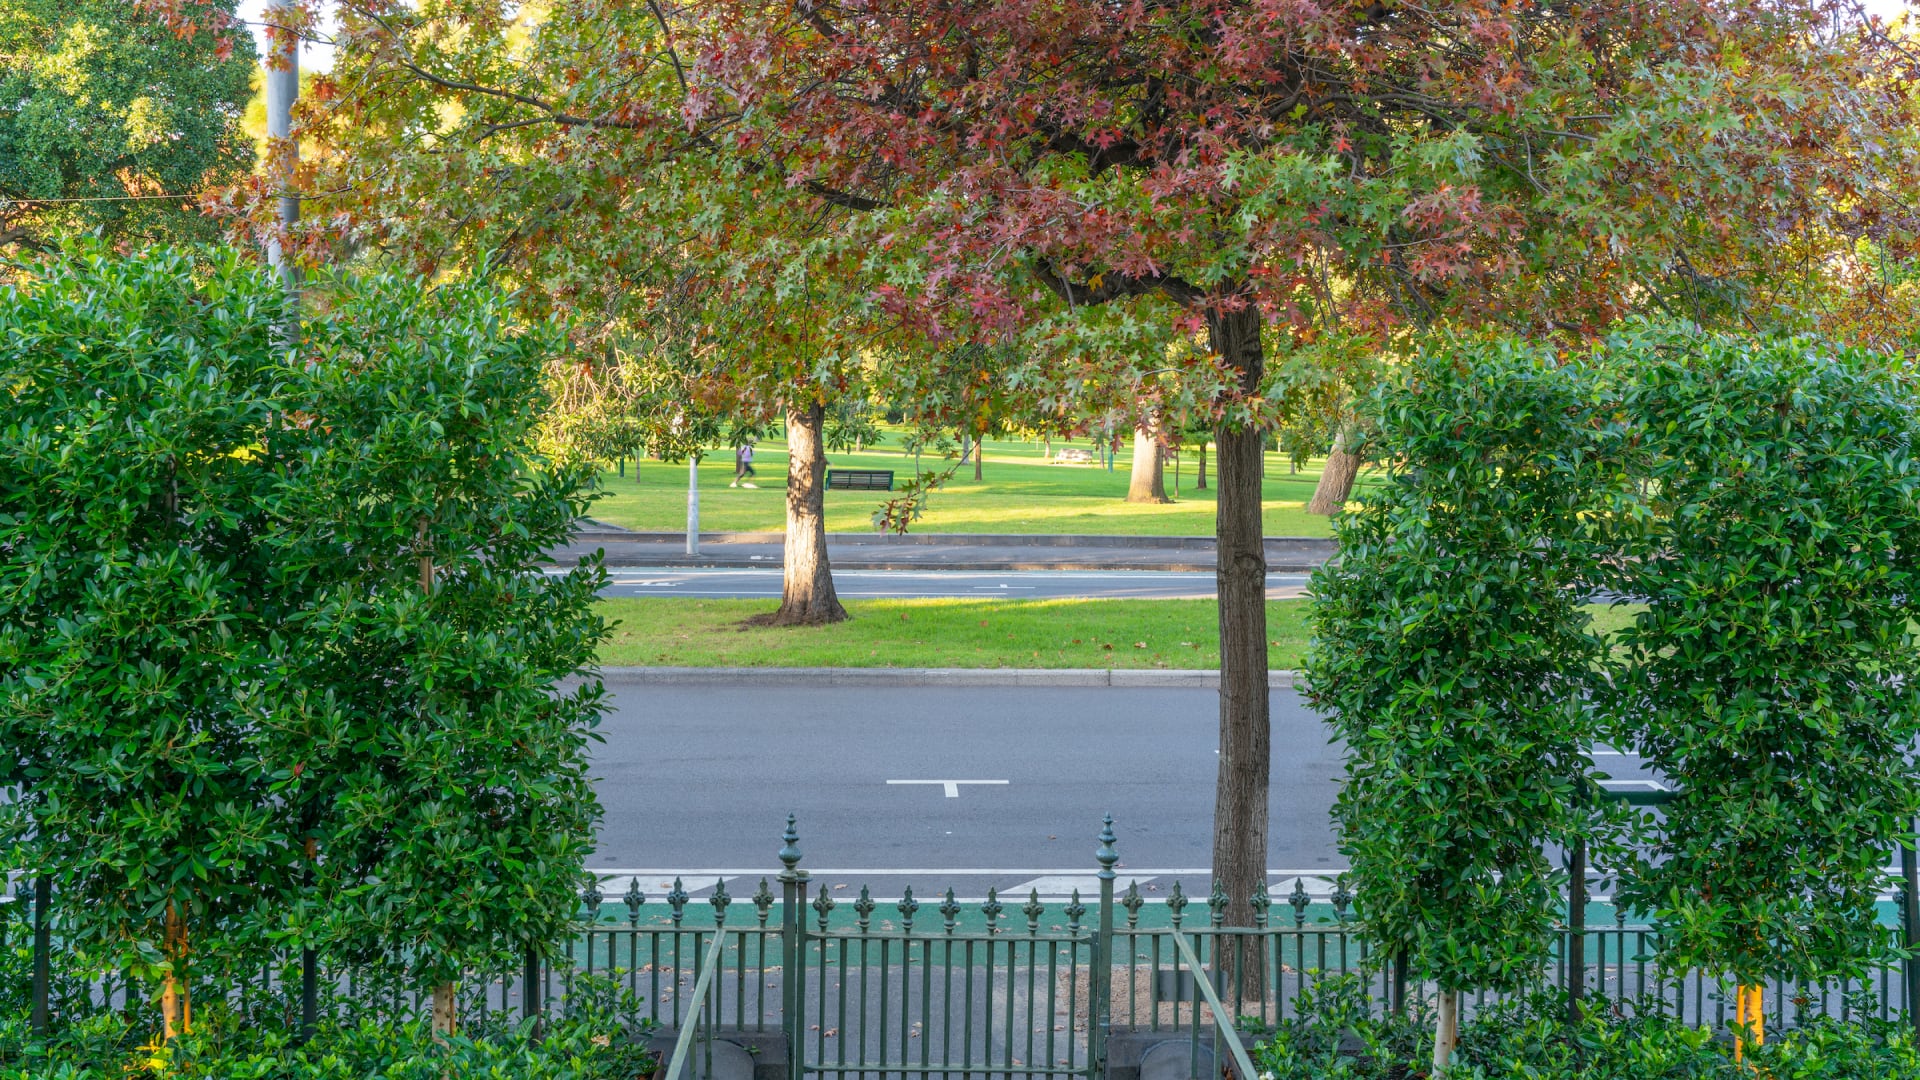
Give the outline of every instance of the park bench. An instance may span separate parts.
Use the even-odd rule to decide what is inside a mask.
[[[829,490],[848,490],[889,491],[893,489],[894,472],[889,470],[845,469],[828,469],[826,477],[826,485]]]

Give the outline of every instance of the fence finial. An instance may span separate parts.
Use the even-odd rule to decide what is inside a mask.
[[[1096,860],[1102,865],[1097,877],[1104,880],[1113,880],[1116,876],[1114,868],[1119,858],[1114,847],[1116,839],[1113,829],[1113,819],[1111,814],[1106,814],[1103,828],[1098,838],[1101,845],[1096,854]]]
[[[778,852],[778,857],[785,867],[785,874],[790,876],[796,871],[802,855],[797,845],[799,839],[796,828],[796,815],[789,813],[783,835],[783,845]]]

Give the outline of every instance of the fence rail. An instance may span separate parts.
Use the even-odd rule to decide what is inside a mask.
[[[1298,879],[1289,895],[1253,897],[1254,926],[1227,927],[1225,895],[1188,896],[1178,881],[1162,900],[1144,900],[1136,883],[1119,893],[1111,821],[1099,836],[1097,897],[1043,900],[1038,894],[963,904],[952,896],[876,900],[864,886],[852,900],[810,885],[790,819],[777,870],[738,901],[721,881],[697,901],[680,881],[658,901],[645,897],[636,878],[617,899],[602,891],[618,882],[589,882],[574,935],[544,956],[527,956],[497,973],[472,973],[461,991],[461,1015],[504,1024],[563,1010],[584,984],[626,991],[632,1017],[675,1035],[674,1059],[701,1078],[712,1076],[716,1041],[760,1035],[786,1039],[788,1080],[906,1077],[1091,1080],[1104,1075],[1114,1033],[1185,1040],[1199,1069],[1202,1047],[1221,1040],[1211,1059],[1241,1070],[1247,1061],[1232,1027],[1247,1021],[1270,1027],[1302,1015],[1302,999],[1326,979],[1360,979],[1369,1009],[1399,1012],[1426,998],[1431,988],[1409,983],[1404,966],[1376,955],[1340,878],[1317,900]],[[1532,988],[1640,1012],[1661,1012],[1724,1031],[1732,1020],[1733,986],[1699,971],[1673,971],[1661,965],[1659,930],[1613,910],[1608,921],[1589,926],[1587,874],[1572,878],[1568,913]],[[0,949],[29,953],[35,1026],[92,1010],[151,1008],[134,982],[122,974],[73,971],[57,897],[35,883],[14,881],[0,904]],[[1817,1017],[1920,1021],[1920,961],[1896,956],[1920,942],[1912,852],[1907,852],[1899,925],[1889,926],[1888,957],[1855,982],[1805,986],[1777,980],[1767,987],[1769,1020],[1777,1029]],[[291,1024],[299,1015],[298,956],[279,956],[245,976],[200,981],[194,991]],[[417,1017],[427,1010],[427,997],[380,965],[320,965],[321,997],[352,1000],[393,1017]],[[1462,1003],[1467,1015],[1501,999],[1482,993]]]

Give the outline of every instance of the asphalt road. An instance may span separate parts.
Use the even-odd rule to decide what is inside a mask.
[[[1211,599],[1215,594],[1215,574],[1206,572],[1123,570],[1075,571],[838,570],[833,574],[837,594],[848,599],[920,597],[1007,598],[1037,599],[1072,598]],[[613,597],[656,596],[759,599],[781,596],[782,575],[780,569],[680,568],[610,568],[610,582],[601,595]],[[1268,575],[1268,596],[1274,600],[1304,596],[1307,574],[1277,573]]]
[[[907,883],[923,898],[951,886],[963,897],[1040,891],[1044,897],[1096,889],[1094,851],[1103,813],[1114,815],[1122,885],[1137,879],[1145,896],[1164,896],[1175,880],[1205,895],[1217,754],[1217,693],[1213,690],[1037,687],[640,686],[609,675],[614,704],[594,759],[606,816],[591,867],[616,879],[635,878],[656,897],[679,876],[696,896],[722,877],[739,897],[776,872],[785,815],[796,813],[804,866],[830,887],[872,885],[875,896],[896,896]],[[1324,896],[1332,884],[1312,878],[1344,869],[1327,817],[1341,770],[1339,749],[1293,690],[1274,689],[1269,868],[1280,893],[1304,876],[1310,893]],[[1644,785],[1651,782],[1633,759],[1609,754],[1595,758],[1601,769]]]

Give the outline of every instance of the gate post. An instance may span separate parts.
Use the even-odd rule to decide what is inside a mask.
[[[1091,990],[1093,1011],[1089,1028],[1089,1063],[1096,1077],[1105,1076],[1107,1068],[1107,1048],[1111,1022],[1111,987],[1113,960],[1115,885],[1117,856],[1112,816],[1107,814],[1099,837],[1100,845],[1095,857],[1100,866],[1097,876],[1100,882],[1100,910],[1094,954],[1094,966]]]
[[[33,1031],[43,1036],[49,1033],[50,1019],[50,929],[51,877],[43,873],[37,877],[34,887],[30,1026]]]
[[[782,1026],[787,1042],[789,1080],[805,1080],[803,1056],[805,1025],[803,964],[804,960],[804,902],[809,874],[797,868],[802,854],[797,846],[796,815],[789,814],[778,856],[784,867],[777,877],[782,887]]]
[[[1903,923],[1905,948],[1910,951],[1920,949],[1920,860],[1911,844],[1920,837],[1909,837],[1909,844],[1902,847],[1901,858],[1904,883]],[[1904,965],[1906,1000],[1909,1026],[1920,1033],[1920,956],[1909,956]]]

